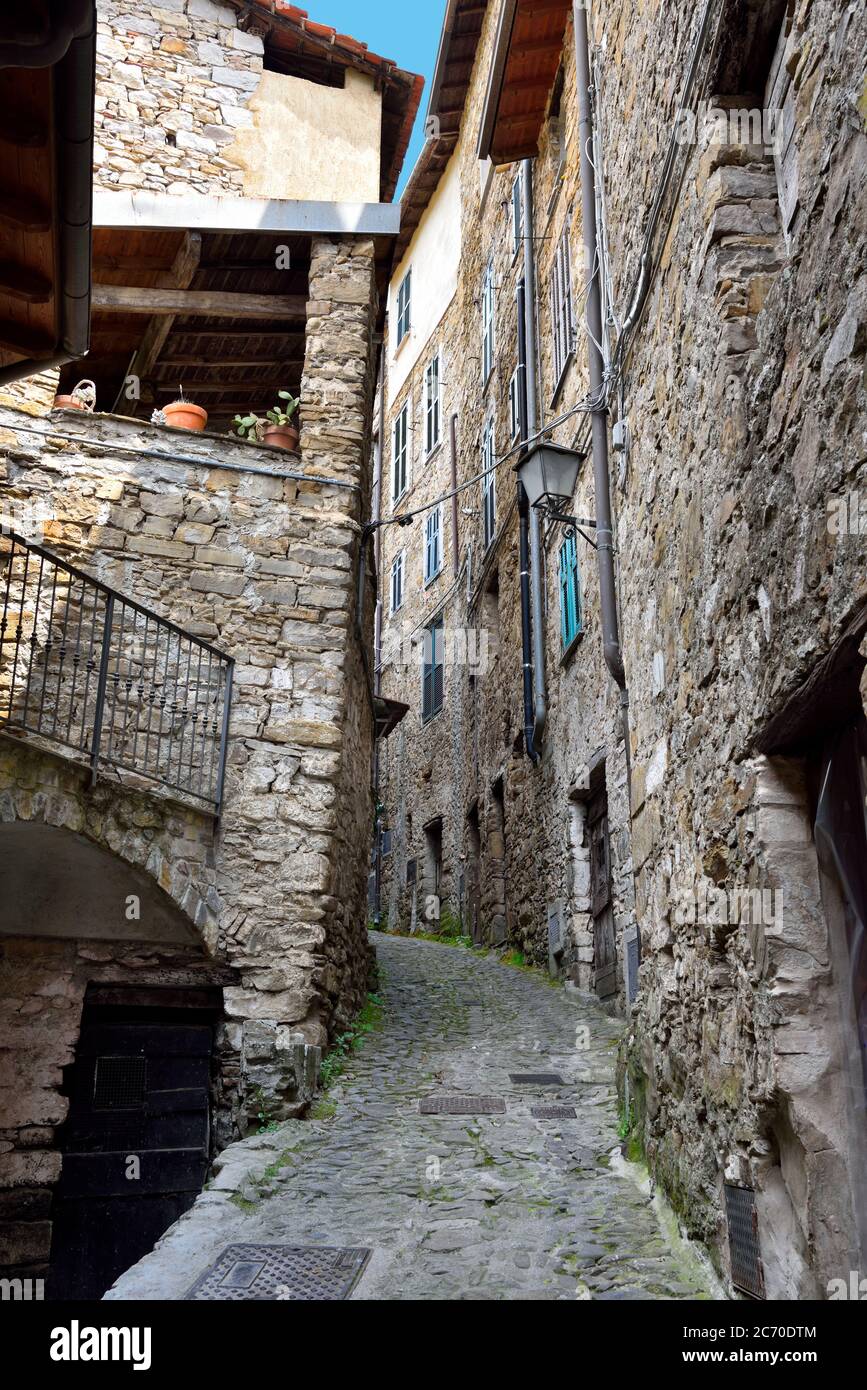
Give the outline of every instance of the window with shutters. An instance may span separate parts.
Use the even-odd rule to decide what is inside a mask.
[[[772,125],[772,144],[782,228],[788,246],[799,206],[799,178],[797,145],[795,139],[795,101],[796,93],[787,61],[790,55],[789,50],[794,43],[794,38],[788,35],[785,20],[781,27],[767,80],[764,108]]]
[[[551,325],[553,343],[554,395],[558,392],[574,349],[575,328],[573,310],[569,245],[569,229],[566,225],[557,243],[549,281]]]
[[[514,370],[509,383],[509,413],[510,443],[516,440],[521,436],[520,379],[522,370],[520,366]]]
[[[440,505],[426,515],[425,528],[424,579],[426,584],[433,580],[440,572],[442,565],[442,510]]]
[[[494,443],[494,427],[493,420],[489,419],[483,428],[482,441],[482,465],[483,475],[481,484],[482,494],[482,513],[484,546],[486,550],[491,545],[496,533],[496,483]]]
[[[409,404],[407,400],[395,418],[393,431],[392,501],[395,502],[406,492],[408,483],[408,448]]]
[[[402,607],[404,595],[405,550],[402,550],[393,560],[391,568],[391,614],[395,613]]]
[[[408,334],[411,326],[411,270],[408,270],[400,284],[398,291],[397,306],[397,346],[400,346]]]
[[[494,313],[494,269],[492,259],[487,265],[484,273],[482,291],[482,380],[486,383],[493,369],[495,340]]]
[[[422,688],[422,721],[430,719],[442,709],[444,690],[444,628],[442,615],[429,624],[424,632],[423,673]]]
[[[512,227],[512,247],[513,255],[516,255],[521,247],[523,236],[523,217],[522,194],[521,176],[519,173],[515,178],[512,185],[511,209]]]
[[[559,554],[559,589],[562,649],[565,653],[583,632],[582,594],[580,572],[578,564],[576,540],[574,533],[568,533],[561,546]]]
[[[425,371],[425,455],[431,454],[440,442],[441,420],[441,383],[440,354],[438,351],[432,358]]]

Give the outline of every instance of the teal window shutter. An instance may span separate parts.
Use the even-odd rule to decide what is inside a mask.
[[[576,540],[574,534],[569,534],[564,540],[559,551],[559,585],[562,647],[566,649],[583,629],[583,617],[580,573],[578,567]]]

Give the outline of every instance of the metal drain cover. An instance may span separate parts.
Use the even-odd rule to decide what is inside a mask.
[[[489,1096],[435,1096],[421,1099],[419,1103],[419,1114],[450,1114],[454,1115],[501,1114],[506,1112],[505,1102],[501,1098]]]
[[[361,1275],[372,1251],[365,1248],[294,1247],[287,1245],[240,1244],[227,1247],[212,1266],[201,1276],[185,1296],[187,1301],[333,1301],[346,1299]]]
[[[576,1119],[577,1115],[575,1108],[567,1105],[538,1105],[530,1107],[531,1116],[538,1119]]]
[[[528,1073],[526,1074],[510,1074],[509,1080],[514,1084],[539,1085],[566,1085],[565,1080],[557,1073]]]

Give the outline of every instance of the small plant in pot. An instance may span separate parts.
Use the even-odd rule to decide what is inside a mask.
[[[93,381],[86,379],[77,383],[69,394],[57,394],[54,399],[53,408],[76,409],[91,412],[95,409],[96,389]]]
[[[233,420],[234,432],[240,437],[252,442],[262,443],[292,451],[297,451],[300,437],[298,427],[292,420],[298,408],[299,400],[286,391],[280,390],[278,394],[278,402],[263,418],[252,412],[246,415],[236,415]]]
[[[245,415],[236,414],[232,422],[235,434],[249,442],[263,443],[266,420],[252,412]]]
[[[293,397],[288,391],[280,390],[278,394],[278,403],[265,413],[268,422],[263,429],[263,443],[296,452],[299,445],[300,434],[297,423],[292,422],[298,408],[300,398]]]
[[[166,425],[198,432],[204,431],[209,416],[203,408],[185,399],[181,385],[178,398],[162,407],[161,414]]]

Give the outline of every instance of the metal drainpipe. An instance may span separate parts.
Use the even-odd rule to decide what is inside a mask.
[[[596,398],[602,391],[604,367],[598,345],[602,342],[600,282],[602,269],[598,267],[595,172],[590,153],[593,134],[588,36],[586,10],[583,0],[573,0],[573,14],[579,117],[579,139],[582,224],[587,282],[587,315],[589,372],[591,393]],[[593,463],[598,566],[604,658],[609,671],[619,687],[628,778],[631,782],[628,713],[628,693],[619,631],[613,551],[613,534],[608,459],[607,408],[603,405],[591,412]]]
[[[380,526],[384,448],[385,407],[384,403],[386,334],[384,330],[380,346],[379,379],[379,413],[372,494],[372,521],[377,527],[374,540],[377,590],[374,624],[374,694],[379,695],[381,691],[381,674],[383,583],[381,558],[382,548],[382,538]],[[374,902],[374,920],[378,925],[381,920],[382,861],[379,817],[375,813]],[[379,741],[374,737],[373,760],[373,780],[375,807],[379,805],[380,770]]]
[[[457,412],[453,412],[450,418],[450,469],[452,497],[451,506],[453,545],[453,576],[457,579],[460,567],[459,562],[459,535],[458,530],[459,522],[457,484]]]
[[[524,271],[524,327],[526,351],[525,374],[526,379],[527,437],[531,438],[537,433],[537,359],[535,309],[536,296],[535,279],[534,226],[532,195],[532,161],[526,158],[522,163],[522,192]],[[542,555],[540,521],[536,510],[529,507],[530,580],[532,623],[534,721],[531,756],[541,750],[547,718],[545,682],[544,620],[542,585]]]
[[[529,514],[529,506],[525,490],[519,479],[517,483],[517,501],[519,521],[519,549],[523,704],[525,749],[532,761],[538,761],[538,754],[534,745],[534,705],[532,643],[530,609]],[[519,369],[522,373],[519,396],[520,436],[525,448],[528,435],[526,369],[527,360],[525,307],[526,303],[525,285],[520,283],[517,290]]]

